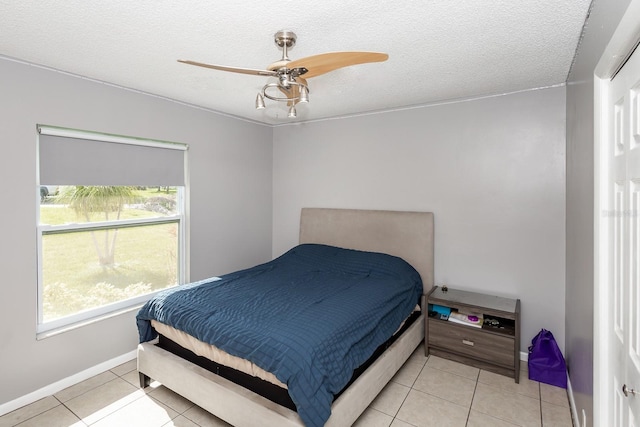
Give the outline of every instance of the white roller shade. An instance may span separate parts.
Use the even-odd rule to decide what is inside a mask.
[[[188,147],[184,144],[103,134],[45,126],[38,126],[39,138],[39,168],[41,184],[62,185],[166,186],[185,186],[185,153]]]

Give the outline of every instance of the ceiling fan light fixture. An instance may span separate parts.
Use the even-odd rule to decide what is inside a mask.
[[[258,93],[256,97],[255,106],[256,109],[258,110],[265,109],[265,105],[263,96],[261,95],[263,94]]]
[[[303,85],[301,85],[300,89],[299,98],[299,102],[302,103],[308,103],[309,101],[309,92],[307,86]]]
[[[297,116],[297,112],[295,108],[295,105],[292,105],[289,110],[288,114],[288,118],[296,118]]]

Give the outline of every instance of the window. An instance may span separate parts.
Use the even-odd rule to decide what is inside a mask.
[[[38,207],[38,333],[45,332],[140,304],[155,292],[185,282],[185,197],[186,145],[116,136],[44,126],[39,126],[38,155],[39,162]]]

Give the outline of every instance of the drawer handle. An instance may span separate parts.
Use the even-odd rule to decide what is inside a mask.
[[[463,338],[462,343],[469,346],[474,346],[474,342],[469,340],[464,339]]]

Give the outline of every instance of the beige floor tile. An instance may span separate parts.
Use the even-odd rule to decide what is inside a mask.
[[[407,423],[396,418],[395,418],[391,424],[390,427],[416,427],[411,424]]]
[[[29,419],[23,423],[19,424],[20,427],[84,427],[86,424],[82,422],[79,418],[63,405],[60,405],[43,413],[35,417]]]
[[[33,403],[15,410],[0,417],[0,427],[10,427],[41,414],[55,407],[60,405],[60,402],[52,396],[48,396]]]
[[[111,414],[138,399],[146,394],[120,378],[117,378],[111,381],[91,390],[84,394],[68,401],[64,404],[86,423],[91,424]]]
[[[367,408],[363,413],[356,421],[353,425],[353,427],[389,427],[393,421],[393,417],[381,412],[371,408]]]
[[[118,377],[110,371],[107,371],[102,373],[67,388],[55,394],[54,396],[63,403],[81,395]]]
[[[408,387],[411,387],[417,378],[422,369],[424,365],[420,363],[405,363],[395,375],[391,381],[395,382]]]
[[[506,421],[495,418],[485,414],[472,410],[471,410],[468,421],[466,427],[515,427],[519,424],[513,424]]]
[[[220,419],[211,414],[198,406],[195,405],[181,415],[194,422],[199,426],[204,427],[232,427],[231,425]]]
[[[525,395],[501,390],[501,389],[485,384],[478,382],[471,409],[496,418],[515,424],[528,427],[540,427],[541,423],[540,402],[539,400]]]
[[[144,396],[103,418],[90,426],[95,427],[121,427],[125,426],[146,427],[161,427],[172,420],[179,414],[160,402],[148,396]]]
[[[469,408],[471,404],[476,385],[476,381],[445,371],[426,366],[422,371],[415,382],[413,388],[460,405]]]
[[[412,390],[407,397],[396,417],[397,419],[418,427],[464,427],[467,419],[468,409],[464,407],[422,392],[416,390]]]
[[[479,369],[453,361],[435,356],[430,356],[427,362],[426,366],[432,368],[441,370],[465,377],[474,380],[478,378]]]
[[[178,416],[161,427],[200,427],[200,426],[187,418],[181,415]]]
[[[135,371],[130,371],[124,374],[119,377],[136,387],[139,388],[140,384],[139,383],[139,374],[137,370],[133,370]]]
[[[137,358],[136,358],[117,366],[110,371],[117,375],[121,376],[129,372],[137,370]]]
[[[381,392],[371,404],[370,407],[391,416],[395,416],[410,391],[409,387],[391,381]]]
[[[183,413],[194,405],[191,401],[188,400],[169,389],[161,385],[151,391],[148,395],[161,402],[179,413]]]
[[[134,370],[127,373],[121,376],[120,378],[126,381],[138,389],[142,390],[147,394],[151,392],[162,385],[162,384],[157,381],[151,381],[149,386],[143,389],[140,388],[139,375],[138,371]]]
[[[541,400],[545,402],[551,403],[560,406],[569,407],[568,397],[566,389],[558,387],[543,383],[540,383]]]
[[[570,409],[569,407],[559,406],[543,401],[542,404],[542,418],[544,427],[573,427]]]
[[[526,377],[520,377],[519,383],[516,383],[513,378],[487,371],[481,370],[478,378],[478,382],[494,386],[509,392],[522,394],[536,399],[540,399],[540,386],[538,382],[530,380]]]
[[[418,363],[423,365],[427,363],[428,357],[425,353],[424,343],[421,343],[414,351],[410,357],[407,362],[414,363]]]

